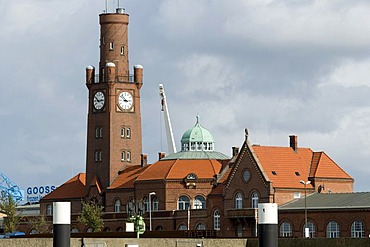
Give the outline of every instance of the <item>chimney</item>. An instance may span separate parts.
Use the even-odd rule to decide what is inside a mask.
[[[146,154],[141,154],[141,166],[143,167],[147,165],[147,159],[148,155]]]
[[[291,135],[289,136],[290,140],[290,147],[296,152],[297,152],[298,146],[298,136],[294,135]]]
[[[165,157],[165,152],[160,152],[158,153],[159,157],[159,161],[160,160]]]
[[[239,151],[239,147],[234,147],[236,146],[232,147],[232,157],[233,157],[237,155],[238,155]]]

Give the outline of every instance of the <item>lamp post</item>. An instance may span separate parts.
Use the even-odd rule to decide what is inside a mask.
[[[312,183],[310,182],[312,181],[306,181],[306,182],[302,180],[300,180],[300,183],[304,185],[305,198],[304,202],[305,212],[305,235],[304,233],[305,238],[309,238],[309,229],[307,223],[307,198],[306,200],[307,194],[307,185]]]
[[[152,231],[152,227],[151,214],[151,197],[152,195],[156,195],[156,193],[154,192],[150,192],[149,195],[149,220],[150,228],[149,226],[150,231]]]

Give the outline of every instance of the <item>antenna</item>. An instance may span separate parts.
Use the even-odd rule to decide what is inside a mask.
[[[118,8],[120,8],[120,0],[118,0]]]
[[[105,13],[108,13],[107,7],[108,8],[107,0],[105,0]]]

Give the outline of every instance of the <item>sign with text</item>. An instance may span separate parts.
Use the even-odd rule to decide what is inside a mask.
[[[42,197],[43,197],[51,192],[57,188],[53,185],[48,185],[46,186],[40,186],[28,187],[26,191],[26,202],[31,203],[38,203]]]

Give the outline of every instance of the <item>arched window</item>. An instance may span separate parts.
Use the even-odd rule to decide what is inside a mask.
[[[200,223],[196,226],[196,230],[206,230],[206,228],[205,224],[201,223]]]
[[[187,210],[190,206],[190,201],[188,197],[186,196],[181,196],[178,201],[178,210]]]
[[[152,206],[153,204],[152,209],[152,211],[158,211],[159,209],[159,201],[157,196],[154,196],[152,200]]]
[[[280,229],[280,237],[291,237],[292,235],[292,228],[290,223],[285,221],[281,224]]]
[[[339,238],[340,233],[339,228],[339,226],[337,222],[335,221],[330,221],[327,226],[326,233],[327,231],[327,238]]]
[[[32,229],[30,232],[30,234],[38,234],[38,231],[36,229]]]
[[[163,226],[158,226],[154,229],[157,231],[163,231],[164,230]]]
[[[252,208],[258,208],[258,200],[259,202],[258,194],[259,193],[255,192],[252,194]]]
[[[122,211],[120,210],[121,206],[121,201],[118,199],[116,199],[114,203],[114,212],[118,213],[118,212]]]
[[[179,224],[178,230],[187,230],[187,226],[183,224],[181,224],[180,226]]]
[[[236,194],[235,197],[235,209],[242,209],[242,195],[240,192]]]
[[[108,227],[105,227],[103,230],[103,232],[110,232],[112,230]]]
[[[197,195],[194,200],[194,209],[205,209],[206,207],[206,201],[204,197],[199,195]]]
[[[307,226],[309,229],[309,236],[310,238],[314,238],[315,236],[315,226],[313,222],[309,221],[307,222]],[[305,224],[303,227],[303,237],[305,237]]]
[[[365,235],[364,223],[361,221],[354,221],[351,226],[351,237],[354,238],[363,238]]]
[[[214,230],[220,230],[220,214],[218,210],[215,210],[213,214],[213,220]]]
[[[135,213],[135,205],[134,200],[132,197],[128,202],[126,206],[127,213],[131,216],[132,215]]]
[[[149,211],[149,202],[147,197],[144,197],[143,199],[144,211],[147,212]]]
[[[79,231],[77,227],[72,227],[71,229],[71,233],[78,233]]]
[[[88,227],[86,231],[87,232],[93,232],[93,229],[90,227]]]

